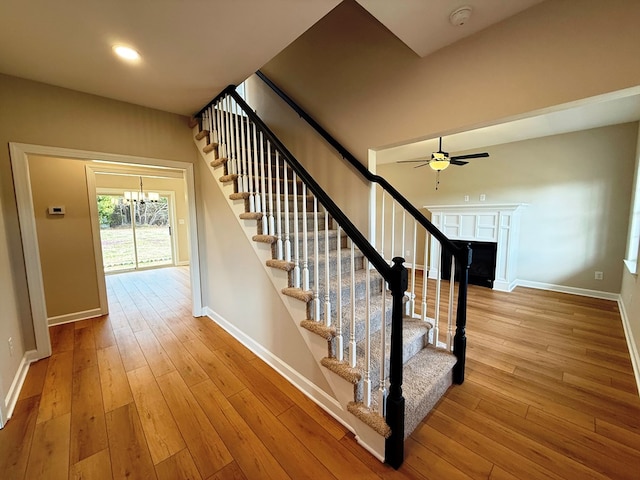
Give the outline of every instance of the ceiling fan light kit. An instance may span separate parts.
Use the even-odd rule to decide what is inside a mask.
[[[489,157],[489,154],[486,152],[470,154],[450,157],[448,152],[442,151],[442,137],[439,137],[439,148],[437,152],[432,152],[431,157],[429,158],[422,158],[411,160],[398,161],[397,163],[423,163],[414,168],[418,168],[427,165],[436,172],[436,190],[438,189],[439,181],[439,173],[444,170],[450,165],[463,166],[468,164],[467,159]]]

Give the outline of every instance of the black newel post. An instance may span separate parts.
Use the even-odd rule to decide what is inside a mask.
[[[405,400],[402,394],[403,370],[402,354],[403,346],[402,330],[403,310],[403,298],[408,286],[408,277],[407,270],[403,265],[404,259],[400,257],[394,257],[389,285],[392,295],[392,323],[390,353],[390,383],[389,394],[386,401],[386,421],[392,432],[385,442],[385,462],[397,469],[402,464],[404,457],[404,432]]]
[[[456,321],[456,330],[453,341],[453,352],[457,359],[457,362],[453,369],[453,382],[457,384],[464,383],[466,351],[466,319],[467,301],[468,273],[472,258],[472,251],[469,243],[463,249],[463,255],[460,261],[460,272]]]

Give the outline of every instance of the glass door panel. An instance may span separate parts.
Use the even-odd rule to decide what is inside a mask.
[[[157,201],[134,202],[135,233],[138,268],[152,267],[173,264],[172,245],[171,235],[169,198],[161,195]]]
[[[97,199],[100,222],[100,234],[102,246],[104,272],[111,272],[134,269],[136,264],[134,238],[131,220],[130,207],[122,195],[98,195]]]
[[[97,197],[104,270],[106,274],[120,271],[169,265],[173,264],[173,246],[170,220],[171,204],[168,196],[157,196],[157,199],[144,201],[114,194],[99,194]]]

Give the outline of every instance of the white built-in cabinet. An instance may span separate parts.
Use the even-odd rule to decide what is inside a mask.
[[[517,255],[520,217],[520,213],[524,204],[476,204],[472,205],[451,205],[425,206],[432,214],[431,222],[450,239],[497,243],[496,274],[493,289],[503,291],[510,291],[516,286],[517,264]],[[430,249],[431,266],[429,268],[429,277],[434,279],[437,275],[437,262],[433,260],[440,257],[440,245],[436,242],[431,242]]]

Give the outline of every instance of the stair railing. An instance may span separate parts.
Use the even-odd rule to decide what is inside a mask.
[[[385,417],[391,433],[386,442],[385,461],[396,468],[402,464],[404,443],[404,400],[402,393],[403,344],[402,338],[403,303],[408,283],[408,273],[401,255],[395,256],[390,262],[372,245],[289,151],[230,85],[197,114],[202,130],[208,131],[211,147],[217,146],[219,164],[224,163],[226,175],[220,181],[234,181],[235,198],[246,200],[251,218],[259,220],[262,234],[256,239],[272,243],[275,261],[279,266],[292,272],[290,286],[284,293],[308,300],[310,321],[331,334],[334,358],[351,368],[362,382],[361,404]],[[453,263],[460,256],[459,250],[427,221],[432,237],[452,253]],[[458,291],[458,318],[461,308],[465,311],[466,291],[466,270],[462,269]],[[464,352],[464,324],[458,324],[453,346],[454,352]],[[357,351],[356,344],[362,332],[357,320],[364,315],[364,351]],[[459,372],[455,376],[462,382],[465,362],[458,357]],[[379,344],[371,345],[372,330],[380,330]],[[379,364],[372,364],[372,352],[377,349],[381,352]],[[371,303],[373,293],[377,294],[383,306],[375,308]],[[392,194],[395,203],[412,205]],[[348,295],[343,294],[342,284],[350,285]],[[364,292],[357,289],[363,278]],[[330,254],[335,243],[335,260]],[[452,303],[454,282],[450,282]],[[392,330],[388,342],[387,325]],[[389,389],[385,380],[389,371]],[[299,226],[298,213],[303,215]],[[391,311],[386,307],[391,300]]]
[[[459,247],[453,243],[414,206],[390,184],[382,177],[372,173],[305,111],[260,70],[255,74],[304,120],[330,145],[336,150],[341,157],[352,165],[360,175],[376,186],[375,195],[380,208],[376,209],[375,226],[375,238],[371,239],[378,247],[382,258],[391,259],[397,256],[404,257],[404,252],[410,252],[412,261],[408,309],[408,314],[415,317],[420,310],[419,316],[425,321],[429,319],[433,324],[432,343],[437,346],[446,345],[456,356],[457,362],[453,372],[453,381],[458,384],[463,383],[464,378],[466,351],[466,310],[468,282],[468,270],[471,263],[472,253],[470,245]],[[457,303],[454,335],[453,328],[453,303],[456,296],[455,282],[450,281],[448,294],[443,297],[441,272],[443,251],[451,255],[451,270],[458,280]],[[419,308],[416,298],[416,272],[419,260],[423,260],[423,285]],[[432,278],[436,291],[432,306],[428,302],[428,278]],[[441,342],[441,306],[447,315]],[[435,242],[436,254],[432,259],[429,255],[429,244]],[[422,242],[423,256],[419,255],[418,246]],[[406,227],[411,229],[410,237],[407,242]],[[433,317],[427,316],[433,310]]]

